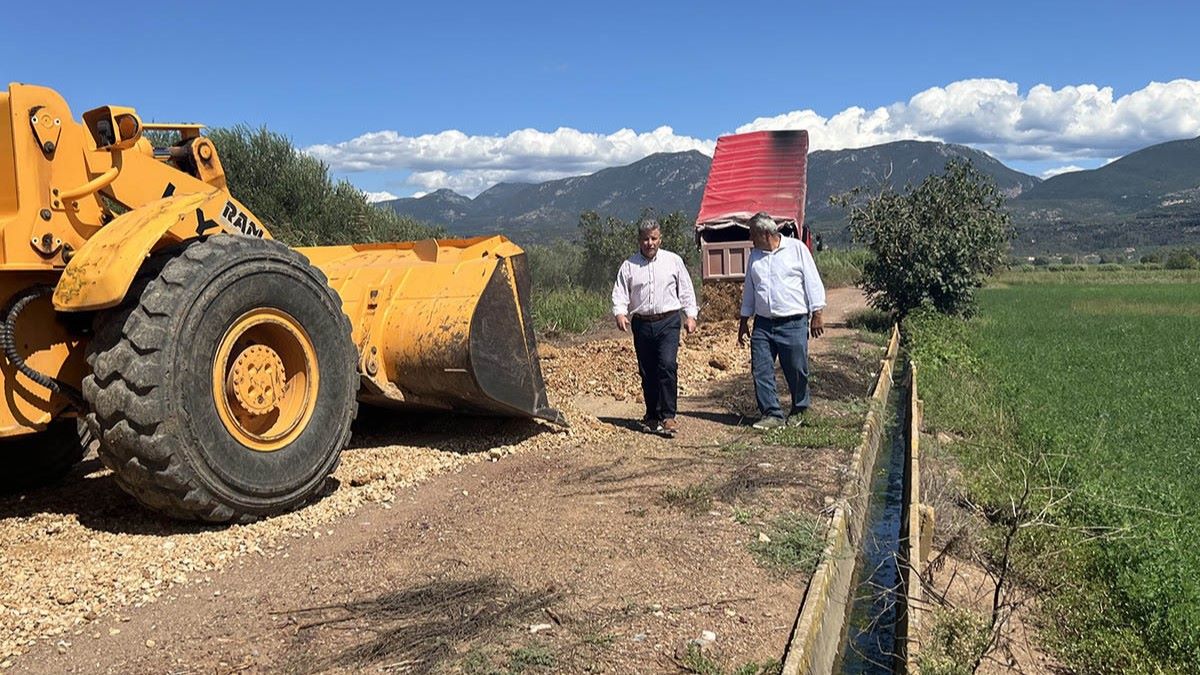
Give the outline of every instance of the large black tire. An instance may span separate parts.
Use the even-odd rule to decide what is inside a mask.
[[[53,483],[59,480],[74,466],[80,462],[88,451],[97,449],[98,443],[86,426],[76,419],[62,419],[54,422],[44,431],[0,441],[0,462],[5,468],[0,474],[0,494],[15,493]]]
[[[100,456],[124,489],[149,507],[177,518],[218,522],[246,522],[296,509],[314,496],[337,465],[357,409],[356,350],[352,342],[350,324],[325,277],[300,254],[276,242],[232,235],[221,235],[189,243],[150,260],[120,307],[101,313],[87,357],[92,372],[83,381],[83,393],[91,409],[86,419],[101,438]],[[271,452],[254,451],[238,440],[222,421],[214,397],[214,363],[220,342],[240,316],[265,308],[292,316],[311,340],[319,379],[313,410],[292,441]]]

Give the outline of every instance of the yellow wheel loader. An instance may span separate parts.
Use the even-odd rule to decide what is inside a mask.
[[[61,96],[47,88],[13,83],[0,97],[0,346],[5,354],[0,367],[0,490],[16,489],[59,476],[93,447],[124,489],[147,506],[178,518],[242,523],[296,508],[314,496],[338,462],[359,403],[564,421],[548,404],[529,313],[529,280],[525,253],[504,237],[292,249],[272,239],[265,224],[229,192],[217,150],[197,125],[144,124],[132,108],[108,106],[86,112],[77,124]],[[155,149],[143,131],[171,131],[181,139],[170,147]]]

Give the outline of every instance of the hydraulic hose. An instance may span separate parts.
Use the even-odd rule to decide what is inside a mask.
[[[68,384],[40,372],[27,365],[18,350],[15,336],[17,320],[20,314],[33,300],[53,293],[54,287],[47,285],[37,285],[25,289],[14,295],[3,315],[3,320],[0,324],[0,345],[8,361],[29,379],[64,397],[78,410],[83,411],[86,407],[81,392]]]

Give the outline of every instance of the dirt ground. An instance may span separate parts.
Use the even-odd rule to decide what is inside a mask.
[[[95,459],[85,462],[61,485],[0,501],[0,669],[30,673],[435,672],[682,672],[691,642],[706,661],[726,669],[780,658],[807,581],[807,573],[767,568],[750,549],[768,537],[774,516],[790,512],[818,515],[839,489],[849,453],[835,442],[798,447],[765,443],[746,427],[754,408],[746,351],[735,347],[735,322],[706,324],[680,348],[681,434],[671,441],[633,430],[642,410],[631,340],[612,329],[543,345],[543,364],[551,401],[564,410],[573,427],[565,432],[538,422],[364,411],[327,496],[299,512],[246,526],[214,527],[175,523],[147,512],[122,493]],[[827,337],[812,342],[814,413],[832,433],[861,424],[861,406],[881,354],[880,341],[840,326],[847,312],[863,307],[862,295],[851,288],[831,290]]]

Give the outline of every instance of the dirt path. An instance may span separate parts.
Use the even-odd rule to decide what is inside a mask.
[[[790,445],[766,444],[737,423],[754,408],[746,353],[735,351],[733,322],[708,325],[680,351],[683,433],[673,441],[636,433],[629,426],[641,414],[629,337],[606,333],[546,346],[544,363],[551,397],[573,420],[571,433],[558,433],[539,423],[364,413],[338,476],[341,485],[325,499],[295,514],[244,527],[208,528],[165,522],[131,504],[99,467],[83,467],[65,486],[0,503],[1,583],[5,664],[16,672],[678,672],[681,659],[705,658],[726,668],[765,662],[780,656],[808,575],[769,570],[752,552],[780,513],[817,514],[839,487],[847,437],[856,441],[862,400],[877,365],[878,345],[836,325],[863,300],[852,288],[831,291],[828,336],[813,343],[815,411],[824,422]],[[693,639],[702,651],[686,653]]]

